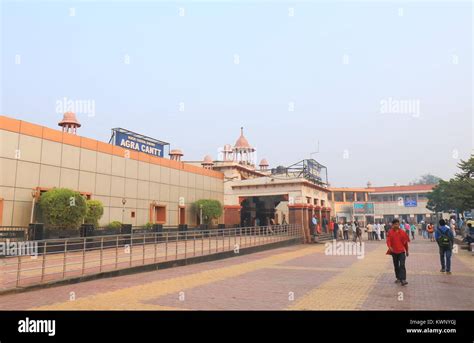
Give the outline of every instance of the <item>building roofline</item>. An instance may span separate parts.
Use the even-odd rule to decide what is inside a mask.
[[[129,158],[135,160],[147,163],[159,165],[173,169],[181,170],[195,174],[212,177],[219,179],[224,179],[224,174],[218,171],[209,170],[193,165],[182,162],[147,154],[142,152],[126,149],[119,146],[77,135],[64,132],[58,130],[12,118],[4,115],[0,115],[0,130],[3,130],[64,144],[120,157],[124,157],[127,150],[129,151]]]

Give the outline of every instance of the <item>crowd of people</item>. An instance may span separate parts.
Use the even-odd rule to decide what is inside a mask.
[[[411,240],[415,240],[417,236],[423,239],[426,239],[435,242],[436,240],[435,236],[436,228],[433,222],[429,222],[421,221],[420,224],[410,223],[403,220],[399,223],[399,228],[405,231],[405,232]],[[357,228],[362,231],[361,226],[357,220],[346,222],[335,222],[333,226],[333,233],[334,239],[351,240],[356,241],[357,237]],[[384,222],[380,221],[373,223],[368,223],[365,227],[365,232],[369,241],[377,241],[385,240],[389,231],[393,224],[390,222]],[[460,230],[459,226],[452,216],[447,223],[445,220],[447,226],[451,231],[455,238]],[[469,234],[469,231],[472,227],[470,223],[466,227],[466,237],[472,240]]]
[[[439,250],[441,273],[451,274],[451,260],[455,237],[459,234],[465,236],[464,241],[469,244],[474,243],[474,233],[471,222],[465,225],[466,234],[461,233],[464,226],[460,226],[453,215],[449,220],[440,219],[436,226],[431,222],[422,221],[417,225],[396,219],[391,222],[384,222],[368,223],[365,227],[368,241],[380,241],[385,240],[388,248],[387,254],[392,256],[396,280],[395,282],[403,286],[407,285],[406,276],[405,261],[409,254],[409,242],[416,239],[417,236],[422,239],[437,243]],[[355,221],[340,223],[335,222],[333,228],[334,239],[350,240],[362,243],[362,228],[356,219]]]

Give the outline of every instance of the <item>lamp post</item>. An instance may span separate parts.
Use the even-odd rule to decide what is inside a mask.
[[[31,210],[30,223],[33,223],[34,218],[35,202],[36,204],[37,190],[35,189],[33,189],[31,193],[33,199],[32,200],[32,206]]]
[[[203,216],[202,212],[203,206],[204,205],[200,204],[200,223],[201,225],[205,224],[203,222]]]

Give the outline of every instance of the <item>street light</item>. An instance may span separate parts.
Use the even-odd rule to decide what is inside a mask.
[[[202,212],[203,206],[204,205],[200,204],[200,223],[202,226],[203,222],[203,216]]]

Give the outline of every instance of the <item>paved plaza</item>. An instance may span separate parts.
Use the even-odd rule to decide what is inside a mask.
[[[0,310],[22,309],[48,310],[264,310],[472,310],[474,306],[473,292],[474,288],[474,258],[467,250],[461,250],[453,256],[452,275],[440,274],[437,244],[417,238],[411,245],[411,253],[407,259],[408,285],[404,287],[394,283],[391,257],[384,254],[387,249],[384,241],[365,241],[364,258],[354,256],[326,255],[324,244],[298,245],[215,261],[151,272],[123,276],[0,296]]]

